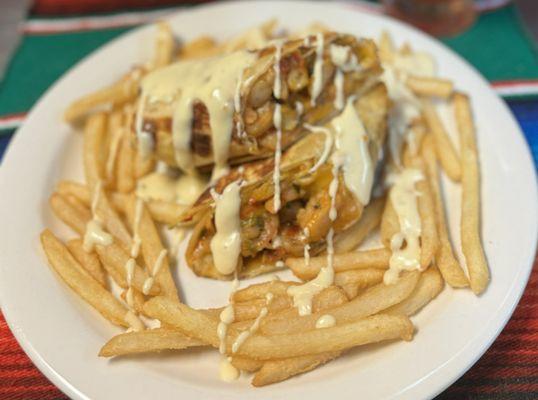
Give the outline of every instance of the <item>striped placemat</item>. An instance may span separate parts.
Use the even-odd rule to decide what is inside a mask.
[[[46,89],[69,68],[88,53],[135,26],[153,21],[173,12],[178,12],[178,8],[158,9],[100,15],[82,15],[67,18],[32,16],[22,25],[23,39],[0,86],[0,160],[17,127],[23,122],[27,112]],[[521,29],[513,5],[483,14],[471,29],[459,37],[443,40],[446,44],[471,62],[490,82],[495,91],[505,99],[522,127],[535,159],[538,164],[538,61],[532,44]],[[538,263],[535,262],[533,273],[526,291],[513,317],[495,343],[473,368],[439,397],[441,399],[538,399],[538,393],[538,283]],[[38,371],[17,344],[0,313],[0,400],[33,400],[64,399],[67,398]],[[38,11],[53,12],[61,5],[75,11],[93,10],[97,3],[105,3],[111,8],[122,1],[95,0],[83,2],[70,2],[66,0],[39,0]],[[354,1],[342,5],[349,8],[372,13],[382,12],[377,4]],[[122,0],[127,3],[142,6],[145,2],[138,0]]]

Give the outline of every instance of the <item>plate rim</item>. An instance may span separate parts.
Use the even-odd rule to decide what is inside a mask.
[[[371,17],[383,20],[389,20],[400,28],[413,31],[439,46],[456,58],[477,76],[487,87],[489,94],[505,112],[506,116],[517,130],[517,137],[520,142],[518,146],[525,154],[525,162],[530,168],[529,173],[534,179],[534,189],[530,195],[538,202],[538,180],[537,169],[534,163],[530,149],[520,126],[508,106],[493,90],[487,81],[477,69],[466,60],[443,43],[429,35],[406,23],[395,19],[384,14],[373,13],[359,7],[353,9],[353,4],[346,1],[331,1],[311,2],[303,0],[284,1],[256,0],[247,3],[295,3],[307,6],[326,7],[347,6],[357,13],[365,14]],[[479,350],[474,352],[472,357],[464,357],[466,366],[449,373],[445,372],[444,384],[436,384],[434,389],[424,389],[425,385],[417,385],[423,387],[422,391],[415,394],[421,398],[431,398],[441,393],[458,379],[474,365],[492,345],[511,318],[524,292],[533,269],[538,242],[538,221],[534,222],[533,248],[526,263],[526,269],[522,268],[519,273],[519,278],[515,280],[506,294],[504,302],[510,301],[509,307],[505,309],[500,323],[495,323],[496,329],[492,330],[485,330],[480,338],[488,338],[486,345],[481,345]],[[78,399],[90,399],[87,395],[75,387],[49,364],[26,338],[24,333],[17,325],[17,316],[10,310],[9,301],[1,297],[2,312],[7,324],[18,343],[34,364],[55,386],[68,396]],[[16,135],[23,129],[34,114],[36,109],[46,102],[49,95],[68,78],[71,72],[77,69],[100,52],[131,35],[135,35],[155,23],[152,21],[123,33],[100,46],[82,58],[60,76],[40,97],[32,107],[25,121],[17,130],[5,151],[2,164],[4,168],[0,168],[0,184],[9,178],[5,166],[13,154],[21,135]],[[196,5],[186,8],[172,10],[170,14],[165,15],[162,19],[169,20],[181,14],[187,14],[209,8],[223,8],[240,6],[248,2],[240,0],[227,1]],[[404,393],[410,394],[416,388],[416,384],[392,395],[396,397]],[[435,370],[417,382],[426,382],[435,374]],[[6,291],[2,289],[5,279],[0,279],[0,296]],[[4,275],[4,268],[0,262],[0,276]],[[535,215],[538,210],[538,204],[533,211]],[[454,357],[465,350],[465,346]],[[492,319],[489,323],[497,321]],[[4,258],[0,255],[0,261]]]

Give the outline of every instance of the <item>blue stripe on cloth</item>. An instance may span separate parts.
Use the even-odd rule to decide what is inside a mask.
[[[0,137],[0,162],[1,162],[6,149],[14,133],[14,129],[9,132],[3,133]]]
[[[524,133],[532,153],[536,167],[538,168],[538,101],[516,101],[507,103],[514,114]]]
[[[535,164],[538,168],[538,101],[534,100],[535,101],[510,101],[508,104],[523,130],[527,141],[531,149]],[[10,140],[14,133],[14,130],[3,135],[0,135],[0,162],[2,159],[6,148]]]

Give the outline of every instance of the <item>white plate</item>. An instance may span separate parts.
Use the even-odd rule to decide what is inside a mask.
[[[405,25],[387,18],[363,13],[349,5],[282,1],[260,2],[251,1],[194,8],[175,15],[170,20],[176,33],[185,39],[208,33],[222,39],[276,15],[285,27],[299,27],[318,19],[335,29],[363,36],[376,37],[382,29],[388,29],[400,43],[407,39],[415,48],[431,52],[438,59],[441,75],[454,79],[458,87],[471,94],[478,126],[483,182],[483,238],[493,278],[488,291],[478,299],[468,291],[446,290],[413,320],[419,330],[412,342],[369,347],[355,351],[320,369],[283,383],[259,389],[250,387],[246,378],[228,385],[217,379],[217,357],[215,352],[199,351],[109,361],[96,357],[100,346],[118,330],[105,322],[57,279],[46,265],[38,243],[38,234],[46,225],[65,235],[69,232],[52,217],[46,201],[56,181],[66,177],[81,178],[81,140],[60,118],[66,105],[81,94],[113,81],[136,62],[148,60],[155,32],[151,26],[138,29],[110,43],[81,62],[54,85],[35,107],[9,147],[1,170],[0,231],[1,292],[3,311],[18,341],[40,370],[67,394],[76,399],[158,398],[211,399],[247,397],[251,399],[323,398],[327,397],[377,399],[389,398],[416,399],[433,397],[462,375],[488,348],[508,320],[522,293],[531,269],[537,237],[537,194],[534,168],[521,132],[507,108],[478,73],[459,57],[431,38]],[[225,303],[229,285],[195,278],[183,264],[179,270],[183,299],[196,307]],[[449,186],[447,190],[451,209],[457,209],[459,192]],[[452,227],[457,228],[458,215],[452,213]]]

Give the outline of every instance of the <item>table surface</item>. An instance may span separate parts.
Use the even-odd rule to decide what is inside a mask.
[[[148,22],[174,10],[161,8],[156,10],[120,11],[104,15],[83,15],[67,18],[31,15],[22,27],[23,37],[0,85],[0,162],[7,145],[33,104],[52,83],[82,57],[113,38],[142,23]],[[538,60],[536,48],[521,27],[513,5],[502,9],[484,13],[470,30],[461,35],[442,41],[476,66],[492,84],[499,95],[503,96],[523,129],[535,161],[538,166]],[[443,399],[538,399],[538,263],[535,259],[532,275],[525,292],[511,320],[490,349],[464,376],[437,398]],[[62,399],[67,398],[39,372],[20,348],[0,312],[0,399],[12,400],[26,399]],[[41,0],[39,11],[54,12],[61,0]],[[370,3],[354,2],[369,12],[379,12],[378,6]],[[502,58],[498,55],[502,48]]]

